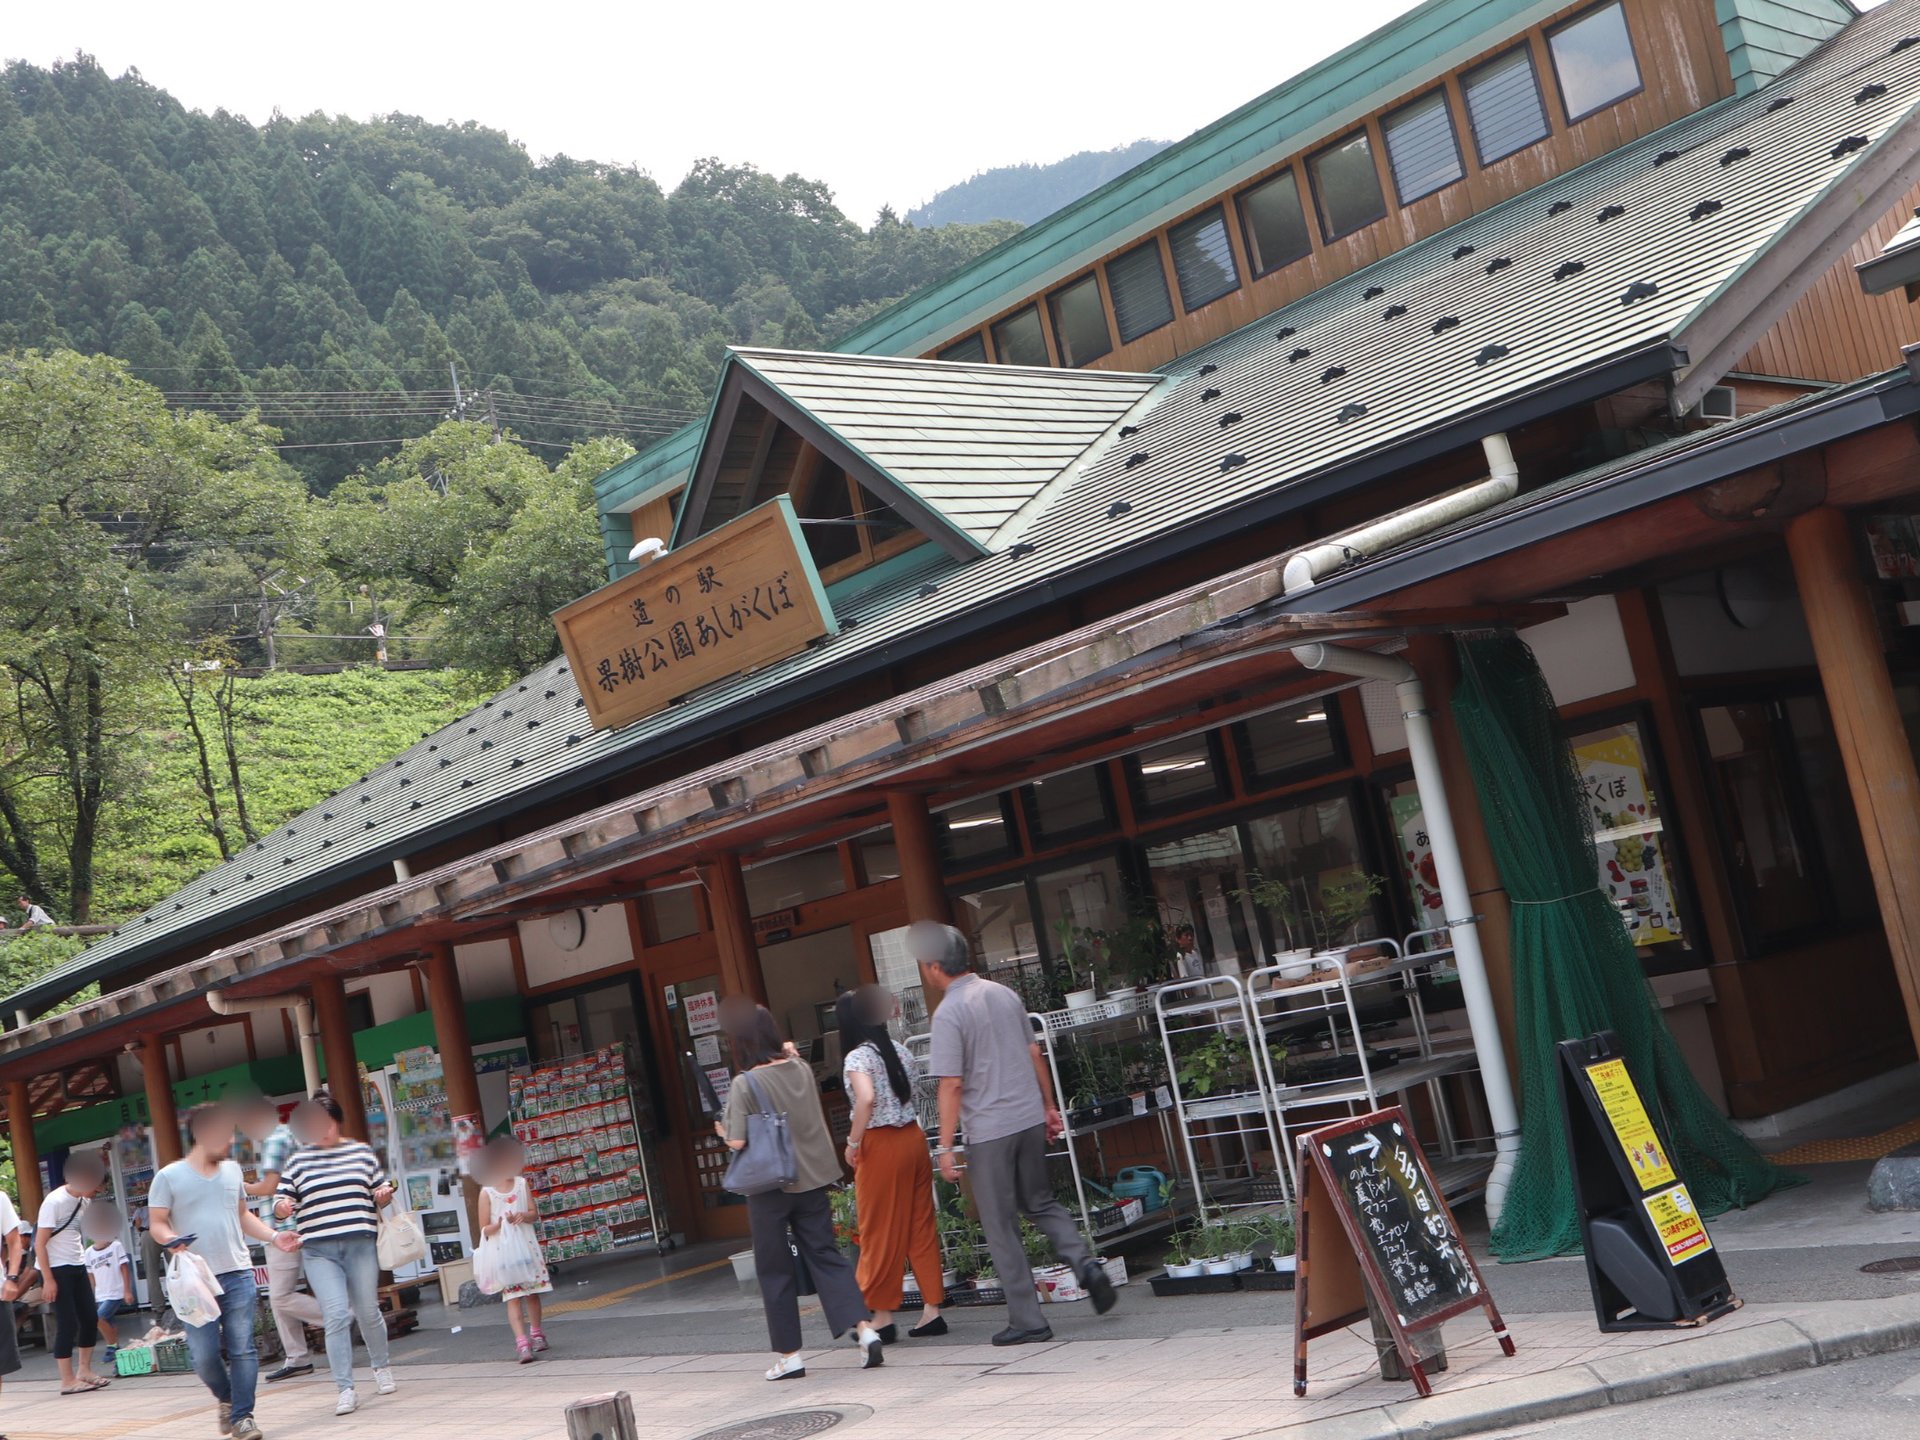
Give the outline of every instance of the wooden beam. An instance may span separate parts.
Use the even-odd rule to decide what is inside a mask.
[[[887,803],[910,922],[926,920],[950,925],[951,911],[944,883],[938,842],[924,796],[914,792],[896,790],[888,792]]]
[[[1788,548],[1849,785],[1912,1035],[1920,1046],[1920,779],[1890,675],[1870,595],[1844,512],[1824,507],[1797,518],[1787,528]]]
[[[157,1032],[142,1037],[139,1055],[147,1100],[157,1168],[181,1159],[183,1155],[180,1131],[167,1060],[167,1038]]]
[[[342,1130],[353,1139],[367,1140],[368,1129],[343,981],[336,973],[316,977],[312,984],[312,993],[327,1075],[327,1088],[343,1113]]]
[[[713,923],[716,947],[725,993],[730,996],[747,996],[765,1005],[766,993],[753,932],[752,919],[739,856],[728,851],[703,868]]]
[[[30,1082],[24,1078],[8,1081],[8,1127],[12,1158],[20,1202],[20,1213],[30,1221],[36,1218],[44,1196],[41,1183],[37,1142],[33,1129]]]
[[[473,1135],[484,1141],[485,1131],[482,1105],[464,999],[453,947],[442,943],[428,948],[424,969],[437,1049],[440,1057],[449,1116],[454,1125],[456,1142],[462,1137],[461,1123],[470,1121]],[[463,1166],[460,1172],[470,1221],[478,1234],[477,1183]]]

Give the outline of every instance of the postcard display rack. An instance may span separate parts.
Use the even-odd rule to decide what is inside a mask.
[[[526,1171],[535,1199],[536,1228],[549,1260],[558,1261],[611,1251],[644,1248],[662,1252],[672,1247],[671,1228],[655,1186],[649,1137],[638,1128],[625,1044],[617,1043],[586,1055],[535,1066],[508,1079],[512,1131],[527,1150]]]
[[[1325,966],[1304,977],[1285,979],[1274,966],[1248,976],[1246,997],[1264,1038],[1273,1114],[1297,1194],[1291,1138],[1300,1132],[1423,1097],[1426,1102],[1421,1120],[1436,1182],[1451,1204],[1479,1194],[1492,1167],[1493,1148],[1461,1138],[1446,1083],[1450,1077],[1477,1074],[1478,1060],[1465,1025],[1437,1031],[1429,1022],[1426,997],[1458,985],[1444,931],[1422,931],[1408,937],[1405,945],[1382,939],[1325,957]]]

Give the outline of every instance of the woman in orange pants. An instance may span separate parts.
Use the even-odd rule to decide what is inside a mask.
[[[903,1274],[910,1263],[925,1303],[922,1321],[908,1332],[913,1339],[945,1335],[949,1327],[939,1312],[945,1298],[932,1188],[932,1172],[928,1143],[913,1102],[914,1061],[892,1038],[887,1025],[895,1003],[887,991],[875,985],[840,995],[837,1006],[846,1087],[852,1110],[846,1161],[853,1170],[860,1249],[857,1281],[885,1343],[898,1338],[891,1314],[903,1303]]]

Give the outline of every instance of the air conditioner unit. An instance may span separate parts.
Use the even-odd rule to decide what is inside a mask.
[[[1708,423],[1722,423],[1734,420],[1738,415],[1737,394],[1731,386],[1714,386],[1707,390],[1693,412],[1695,417]]]

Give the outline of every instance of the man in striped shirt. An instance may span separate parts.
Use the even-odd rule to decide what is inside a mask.
[[[292,1219],[301,1238],[306,1278],[323,1311],[328,1363],[339,1393],[335,1414],[351,1414],[359,1404],[354,1384],[351,1326],[356,1319],[371,1362],[377,1394],[392,1394],[396,1386],[391,1372],[385,1323],[378,1306],[379,1266],[376,1251],[378,1211],[392,1199],[393,1187],[377,1154],[365,1143],[346,1138],[341,1131],[342,1110],[324,1090],[294,1109],[291,1129],[305,1147],[290,1156],[281,1175],[274,1212],[277,1219]]]

